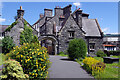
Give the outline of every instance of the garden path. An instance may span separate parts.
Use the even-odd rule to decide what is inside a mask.
[[[91,79],[95,78],[89,75],[91,74],[89,74],[84,70],[81,68],[80,64],[77,63],[77,62],[69,60],[67,57],[56,56],[50,55],[50,61],[52,62],[49,69],[49,78],[93,78]]]

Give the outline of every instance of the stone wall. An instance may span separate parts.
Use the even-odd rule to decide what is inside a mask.
[[[24,24],[20,18],[19,20],[18,18],[17,23],[13,28],[12,27],[10,31],[5,32],[5,36],[11,36],[9,37],[13,38],[13,40],[16,45],[16,46],[20,46],[20,40],[19,42],[20,38],[20,31],[21,33],[24,29]]]
[[[74,38],[78,38],[81,38],[85,40],[83,31],[80,29],[80,28],[73,19],[73,18],[74,17],[70,16],[67,21],[65,25],[63,27],[59,34],[59,52],[63,51],[63,53],[66,49],[67,51],[68,45],[70,40],[73,39],[73,38],[70,38],[69,35],[70,34],[69,31],[74,31]]]
[[[90,43],[95,43],[95,49],[94,49],[94,53],[96,53],[98,50],[103,50],[103,46],[102,43],[103,43],[103,40],[102,37],[100,38],[100,37],[88,37],[88,38],[86,38],[87,44],[88,45],[88,42],[89,42],[89,45]],[[89,40],[89,41],[88,41]]]
[[[18,24],[14,25],[14,27],[10,29],[10,31],[5,32],[5,36],[10,36],[13,40],[16,45],[16,46],[20,46],[20,35],[21,33],[24,29],[24,19],[19,18],[17,21],[17,23]],[[32,27],[31,29],[33,30],[33,34],[37,36],[37,31],[35,31]],[[26,25],[29,26],[29,25],[30,24]]]

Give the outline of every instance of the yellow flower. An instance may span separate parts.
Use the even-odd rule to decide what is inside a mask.
[[[35,73],[31,74],[34,75],[34,74]]]
[[[25,47],[26,49],[28,48],[26,47]]]
[[[38,68],[38,65],[35,66]]]
[[[39,49],[36,50],[39,51]]]
[[[39,51],[38,55],[42,54],[40,53]]]
[[[42,54],[42,52],[39,53]]]
[[[34,54],[34,52],[31,53]]]
[[[27,59],[25,62],[27,63]]]
[[[28,61],[30,60],[29,58]]]
[[[36,70],[35,71],[36,73]]]
[[[22,63],[22,60],[21,61]]]
[[[29,73],[30,75],[32,74],[30,73]]]
[[[18,52],[16,55],[18,55],[20,53]]]
[[[23,55],[20,56],[23,57]]]
[[[40,69],[37,70],[40,71]]]
[[[43,75],[41,72],[41,77]]]
[[[36,72],[36,78],[38,74]]]

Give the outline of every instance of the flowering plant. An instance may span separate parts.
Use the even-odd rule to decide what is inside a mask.
[[[7,56],[18,61],[19,61],[23,68],[24,73],[29,74],[30,78],[46,78],[48,73],[47,68],[48,70],[49,64],[49,59],[48,61],[49,55],[48,57],[47,49],[44,47],[40,47],[42,46],[37,43],[32,43],[30,44],[26,43],[25,45],[25,42],[22,46],[18,47],[19,46],[14,47],[14,49],[7,54]]]
[[[104,71],[105,67],[105,64],[102,62],[91,57],[85,57],[85,59],[83,61],[84,64],[83,67],[84,68],[90,73],[93,75],[96,75]]]

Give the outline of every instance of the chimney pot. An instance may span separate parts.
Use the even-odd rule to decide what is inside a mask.
[[[20,10],[22,10],[22,6],[20,6]]]

